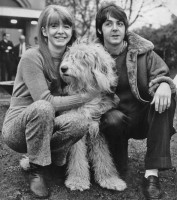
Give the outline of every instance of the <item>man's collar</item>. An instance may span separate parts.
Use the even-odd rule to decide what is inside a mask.
[[[153,50],[154,48],[154,46],[152,42],[140,36],[135,33],[131,32],[129,32],[127,33],[128,43],[128,50],[137,50],[139,54],[142,54],[150,50]]]

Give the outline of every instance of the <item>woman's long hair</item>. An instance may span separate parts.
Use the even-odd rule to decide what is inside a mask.
[[[63,22],[63,24],[66,24],[72,27],[72,36],[67,46],[71,45],[76,39],[76,33],[74,23],[74,19],[70,12],[69,13],[68,9],[62,6],[56,5],[49,5],[43,10],[39,18],[38,23],[38,33],[39,49],[42,54],[44,58],[45,63],[44,64],[44,73],[46,77],[47,78],[53,83],[55,83],[59,81],[59,73],[56,68],[53,62],[52,57],[48,48],[48,44],[47,39],[43,34],[42,31],[42,27],[47,28],[52,24],[55,23]]]

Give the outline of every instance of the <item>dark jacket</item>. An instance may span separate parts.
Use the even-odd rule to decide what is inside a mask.
[[[169,76],[169,69],[163,60],[153,51],[154,45],[149,41],[132,32],[128,32],[127,34],[128,48],[126,59],[127,70],[130,87],[133,94],[137,99],[141,101],[146,102],[151,100],[154,93],[158,86],[161,82],[167,82],[170,86],[172,93],[176,93],[176,87],[173,82],[171,78]],[[149,82],[153,83],[151,87],[149,87]]]
[[[16,45],[15,45],[13,49],[14,56],[16,64],[17,66],[21,57],[19,57],[20,49],[20,43]],[[30,46],[25,43],[25,45],[26,49],[24,50],[26,50],[30,48]]]
[[[0,50],[1,58],[0,58],[3,62],[7,60],[5,59],[9,59],[9,56],[13,55],[13,44],[10,40],[6,42],[3,40],[1,40],[0,43]],[[11,48],[9,51],[8,47],[12,47]]]
[[[13,49],[14,55],[14,59],[16,66],[16,68],[20,60],[19,54],[20,48],[20,44],[16,44],[18,45],[15,45]]]
[[[20,44],[18,44],[14,46],[13,50],[16,57],[20,56],[19,55],[20,48]]]

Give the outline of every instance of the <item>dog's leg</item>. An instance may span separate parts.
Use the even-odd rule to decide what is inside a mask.
[[[92,162],[95,173],[95,178],[99,185],[104,188],[111,189],[115,190],[122,191],[127,187],[126,183],[120,178],[116,169],[109,151],[108,146],[106,142],[104,137],[99,134],[95,137],[90,138],[89,149],[90,147],[89,155]]]
[[[85,136],[75,144],[73,146],[70,151],[67,174],[68,174],[67,178],[65,182],[66,187],[70,188],[72,190],[78,190],[82,191],[90,188],[90,182],[89,165],[87,157],[87,150],[85,140],[86,140],[86,136]]]

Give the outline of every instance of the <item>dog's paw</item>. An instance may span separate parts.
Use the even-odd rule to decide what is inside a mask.
[[[126,182],[121,179],[117,177],[108,177],[110,178],[106,178],[98,181],[98,182],[101,187],[113,190],[122,191],[126,189],[127,187]]]
[[[66,187],[67,187],[71,190],[78,190],[82,191],[86,190],[90,188],[90,180],[86,179],[85,179],[82,177],[68,177],[66,181],[65,182]]]
[[[19,163],[22,169],[26,171],[28,171],[30,168],[29,157],[25,155],[23,155],[22,159],[20,159]]]

